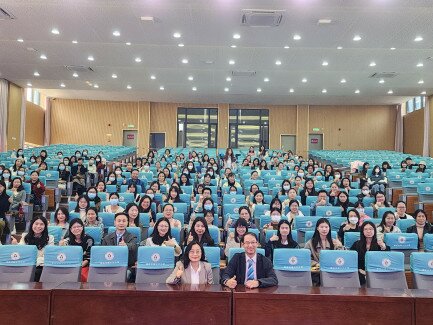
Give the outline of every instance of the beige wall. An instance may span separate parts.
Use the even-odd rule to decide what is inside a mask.
[[[424,109],[420,109],[412,112],[404,116],[403,120],[404,130],[404,152],[412,154],[422,155],[423,151],[423,145],[424,123]]]
[[[429,138],[429,151],[430,157],[433,157],[433,97],[432,95],[429,99],[428,97],[429,105],[429,113],[430,119],[429,123],[430,127]]]
[[[42,146],[44,143],[44,134],[45,114],[45,110],[41,107],[32,103],[27,101],[26,104],[26,110],[25,133],[25,142]]]
[[[21,117],[22,95],[22,90],[23,89],[12,83],[9,83],[9,89],[7,125],[7,150],[18,149],[21,145]]]

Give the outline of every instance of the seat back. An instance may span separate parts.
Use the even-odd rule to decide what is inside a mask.
[[[382,219],[383,216],[385,212],[390,211],[393,213],[397,212],[396,211],[396,208],[392,207],[380,207],[378,210],[378,217],[376,218],[381,219]]]
[[[342,212],[340,207],[328,206],[320,206],[316,207],[316,216],[329,218],[332,217],[340,217],[342,216]]]
[[[38,251],[36,246],[32,245],[0,245],[0,282],[32,282],[34,279],[34,275]]]
[[[98,212],[99,219],[100,217],[104,225],[104,228],[107,229],[112,226],[114,226],[114,218],[115,214],[114,213],[100,212],[99,214]]]
[[[165,283],[167,278],[171,273],[174,267],[174,248],[166,246],[140,246],[138,249],[137,263],[136,278],[135,283]]]
[[[407,227],[408,228],[416,223],[415,219],[398,219],[396,224],[399,229],[404,233],[407,231]]]
[[[331,229],[335,231],[338,231],[341,225],[345,222],[347,222],[347,218],[343,217],[331,217],[328,219],[331,225]]]
[[[88,278],[88,282],[125,282],[128,264],[128,246],[93,246],[91,249],[91,257]]]
[[[83,257],[83,251],[81,246],[59,246],[49,245],[45,247],[44,254],[44,265],[40,280],[42,282],[53,282],[57,283],[68,282],[79,282],[81,275],[81,269]]]
[[[102,231],[101,227],[96,227],[88,226],[86,227],[85,228],[85,233],[94,239],[94,245],[100,245],[102,240],[103,231]]]
[[[220,282],[220,261],[221,251],[219,247],[213,247],[205,246],[204,248],[206,261],[211,264],[213,276],[213,282],[216,284]]]
[[[306,249],[283,249],[274,249],[273,258],[274,269],[277,276],[279,285],[286,286],[312,286],[311,271],[310,265],[311,263],[310,251]]]
[[[320,253],[320,269],[321,285],[324,287],[341,287],[360,288],[360,283],[358,273],[358,254],[356,251],[342,250],[322,250]]]
[[[410,268],[413,274],[413,283],[414,289],[424,289],[433,290],[433,253],[429,252],[430,253],[420,252],[415,252],[411,254],[410,263]]]
[[[366,262],[367,284],[367,288],[396,289],[408,289],[404,270],[404,255],[402,252],[376,251],[370,251],[366,253]]]
[[[425,251],[428,252],[433,252],[433,234],[425,234],[423,238],[424,248]]]
[[[418,250],[418,235],[414,233],[386,233],[384,240],[386,244],[390,247],[392,251],[399,251],[404,253],[405,257],[405,264],[409,266],[410,260],[410,254]]]
[[[234,194],[236,195],[230,194],[225,194],[223,197],[223,205],[228,204],[245,204],[245,196],[241,194]]]
[[[58,244],[61,239],[62,235],[62,227],[58,226],[48,226],[48,233],[54,237],[54,243],[57,244]]]
[[[355,242],[360,239],[360,232],[344,232],[344,246],[348,249],[350,249]]]

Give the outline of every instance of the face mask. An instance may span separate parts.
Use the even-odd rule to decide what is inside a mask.
[[[22,155],[24,153],[22,151],[18,151],[18,155]]]
[[[214,175],[214,172],[212,171],[213,172],[209,171],[208,174],[212,176]]]
[[[362,192],[364,195],[368,195],[369,194],[369,190],[362,190]]]
[[[148,171],[150,168],[149,166],[144,166],[144,170]]]
[[[98,158],[97,157],[96,162],[100,162],[102,160]]]
[[[87,152],[83,152],[83,156],[87,156],[89,154]]]
[[[316,177],[317,180],[322,180],[322,177],[324,176],[319,175],[317,176]]]
[[[231,196],[232,195],[236,195],[238,193],[235,191],[230,191]]]
[[[96,193],[88,193],[89,200],[90,199],[92,200],[96,198]]]
[[[122,172],[123,171],[117,170],[115,172],[116,175],[120,175]]]
[[[183,173],[187,175],[189,174],[189,171],[184,171]]]
[[[110,204],[113,205],[117,205],[119,201],[117,198],[115,199],[110,199]]]
[[[197,156],[195,159],[194,157],[194,161],[198,161],[198,160]]]
[[[304,177],[304,173],[298,173],[298,176],[303,177]]]
[[[16,173],[20,176],[23,176],[25,174],[24,171],[19,171]]]
[[[154,194],[145,194],[148,196],[152,199],[154,198]]]
[[[290,190],[290,186],[286,185],[285,186],[284,184],[283,189],[286,191]]]
[[[109,177],[109,181],[111,182],[115,181],[115,177]]]
[[[172,169],[172,171],[177,171],[177,166],[173,166]]]
[[[214,171],[217,171],[218,167],[217,166],[213,166]]]
[[[6,179],[9,179],[10,178],[10,174],[6,173],[4,175],[3,173],[3,177]]]
[[[271,219],[273,223],[277,223],[281,220],[281,216],[279,215],[274,214],[276,215],[271,215]]]
[[[76,157],[79,158],[81,157],[81,154],[76,154]]]
[[[358,222],[358,218],[356,217],[349,217],[349,223],[353,225],[357,224]]]
[[[35,163],[35,159],[31,159],[31,161],[30,159],[31,163]]]
[[[334,174],[335,179],[340,178],[340,175],[338,174]]]
[[[212,204],[207,204],[203,206],[206,211],[208,211],[212,210],[213,206]]]

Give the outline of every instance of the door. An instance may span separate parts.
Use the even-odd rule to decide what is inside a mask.
[[[294,135],[285,135],[281,134],[280,136],[281,150],[285,151],[286,152],[290,150],[294,153],[296,153],[296,136]]]
[[[150,149],[155,149],[157,150],[165,147],[165,133],[150,133]]]
[[[308,140],[309,146],[309,150],[323,150],[323,134],[309,134],[309,142]]]
[[[123,146],[137,147],[137,137],[138,131],[136,130],[123,130]]]

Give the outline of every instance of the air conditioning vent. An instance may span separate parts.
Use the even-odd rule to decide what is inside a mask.
[[[250,71],[246,70],[248,71],[232,71],[231,74],[234,77],[254,77],[256,75],[256,71]]]
[[[382,72],[378,73],[375,73],[370,76],[370,78],[376,78],[380,79],[393,78],[397,76],[397,73],[395,72]]]
[[[94,72],[94,70],[90,67],[83,66],[77,65],[65,65],[65,68],[70,71],[75,72]]]
[[[0,8],[0,20],[11,20],[16,19],[16,17],[10,13],[8,12],[4,9]]]
[[[264,10],[246,9],[242,9],[242,16],[241,21],[242,25],[246,26],[255,27],[276,27],[280,25],[283,17],[284,10]]]

